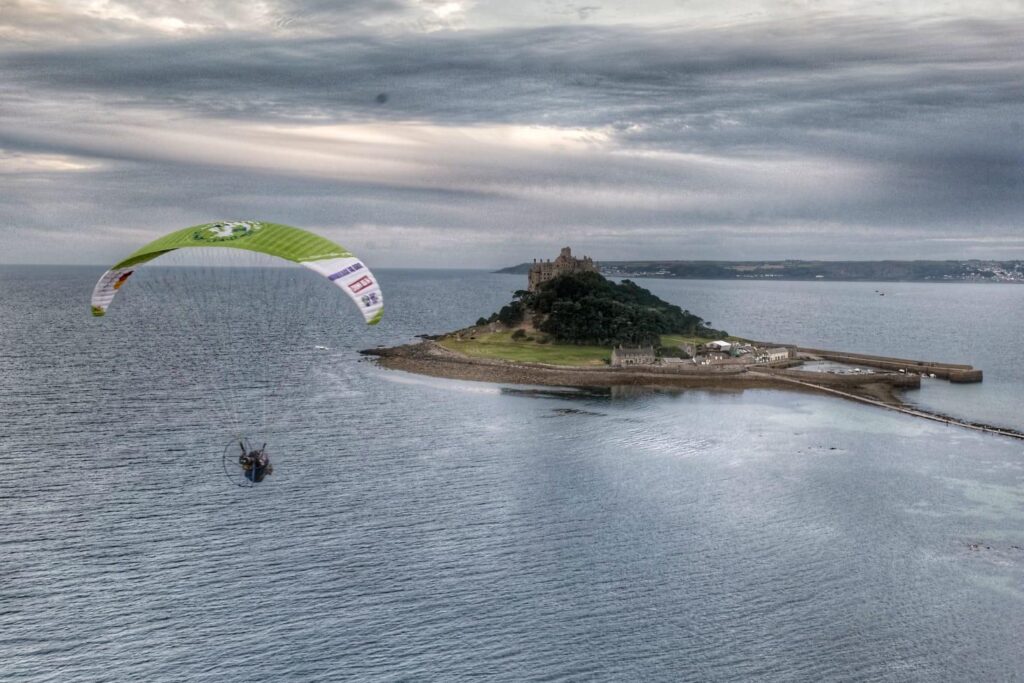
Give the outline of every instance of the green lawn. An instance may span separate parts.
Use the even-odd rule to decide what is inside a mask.
[[[474,339],[459,340],[453,337],[447,337],[439,342],[442,346],[469,356],[476,357],[572,366],[603,366],[610,357],[610,347],[552,344],[540,344],[535,341],[513,340],[510,332],[481,333]]]
[[[660,337],[662,347],[678,346],[682,344],[705,344],[718,339],[672,334],[665,334]],[[725,341],[736,342],[742,342],[746,340],[733,336],[725,337]]]

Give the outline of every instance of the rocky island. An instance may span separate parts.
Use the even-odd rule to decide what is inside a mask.
[[[575,259],[567,246],[554,261],[535,262],[529,271],[527,289],[516,291],[510,303],[471,326],[447,334],[423,337],[419,342],[391,348],[366,349],[362,353],[375,357],[382,367],[433,376],[488,382],[581,387],[641,386],[733,390],[772,388],[825,393],[930,419],[1023,439],[1024,433],[956,419],[912,407],[901,399],[904,391],[920,388],[922,375],[956,382],[981,382],[983,372],[967,365],[893,358],[807,348],[787,343],[755,341],[728,334],[695,314],[664,301],[628,279],[615,283],[601,276],[589,258]]]

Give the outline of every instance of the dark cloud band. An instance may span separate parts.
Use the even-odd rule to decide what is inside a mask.
[[[699,244],[707,256],[729,257],[729,243],[794,250],[777,256],[821,255],[830,248],[872,259],[885,256],[885,242],[865,236],[887,231],[898,241],[935,239],[933,255],[955,256],[962,239],[1011,236],[1024,207],[1024,58],[1018,46],[1024,20],[920,22],[848,18],[807,19],[799,22],[748,24],[719,29],[584,27],[394,34],[356,30],[305,38],[234,34],[198,39],[0,52],[0,147],[20,152],[70,155],[105,160],[105,168],[50,176],[85,215],[110,217],[90,203],[116,176],[126,183],[110,205],[131,213],[159,189],[171,199],[221,216],[229,195],[259,196],[268,207],[287,206],[320,221],[325,211],[307,208],[318,201],[336,209],[338,196],[350,202],[348,221],[467,235],[486,246],[527,219],[541,231],[585,234],[608,245],[652,234],[683,249]],[[599,132],[601,139],[588,152],[502,146],[474,159],[437,141],[435,179],[354,181],[352,176],[299,172],[155,152],[132,138],[139,127],[173,130],[182,123],[221,130],[258,124],[287,126],[350,123],[379,126],[431,125],[455,129],[497,125],[578,128]],[[49,217],[19,200],[0,203],[3,221],[45,229]],[[46,190],[18,188],[45,204]],[[298,192],[309,198],[301,210],[288,200]]]

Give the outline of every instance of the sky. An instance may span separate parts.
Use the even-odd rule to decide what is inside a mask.
[[[320,231],[379,267],[498,267],[554,255],[564,244],[598,259],[1024,259],[1024,1],[690,0],[349,0],[0,0],[0,263],[109,264],[164,232],[214,220],[259,219]]]

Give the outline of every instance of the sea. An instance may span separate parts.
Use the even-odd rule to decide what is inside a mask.
[[[159,267],[153,263],[132,276],[102,319],[89,315],[88,296],[103,268],[74,266],[0,266],[0,681],[1010,681],[1024,678],[1024,442],[957,428],[827,396],[769,390],[719,391],[582,390],[451,381],[380,369],[357,351],[463,327],[507,302],[524,277],[476,271],[379,270],[387,308],[380,326],[365,326],[355,306],[328,283],[301,269]],[[907,400],[958,417],[1024,430],[1024,285],[657,280],[637,282],[733,334],[768,341],[976,365],[986,373],[981,385],[952,385],[928,378]],[[257,487],[238,486],[238,440],[267,445],[275,471]]]

